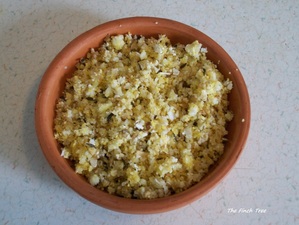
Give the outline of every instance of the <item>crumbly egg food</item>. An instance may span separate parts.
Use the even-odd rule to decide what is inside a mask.
[[[87,55],[78,62],[75,72],[67,81],[62,97],[58,100],[56,108],[56,116],[54,120],[54,135],[61,146],[61,156],[72,161],[76,173],[83,175],[94,186],[111,194],[127,198],[148,199],[159,198],[181,192],[198,183],[223,153],[227,122],[232,121],[233,113],[228,110],[228,95],[233,87],[232,82],[226,78],[217,70],[217,66],[207,59],[206,55],[207,51],[198,41],[185,45],[176,42],[174,46],[166,35],[160,35],[156,38],[147,38],[143,36],[128,34],[108,36],[97,49],[91,49]]]

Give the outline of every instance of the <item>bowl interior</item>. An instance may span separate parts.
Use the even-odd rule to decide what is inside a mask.
[[[245,83],[237,66],[225,51],[215,42],[210,38],[201,32],[191,27],[181,23],[167,19],[146,17],[136,17],[112,21],[96,27],[86,32],[75,39],[64,48],[55,58],[49,66],[41,81],[36,101],[35,118],[37,135],[43,152],[49,163],[60,178],[69,186],[83,197],[97,204],[106,208],[122,212],[131,213],[153,213],[166,211],[183,206],[199,198],[216,185],[223,178],[236,162],[243,148],[247,138],[250,122],[250,107],[248,94]],[[55,115],[55,106],[58,98],[60,97],[65,86],[66,79],[71,76],[75,69],[75,65],[82,56],[83,58],[91,48],[96,48],[102,43],[104,38],[108,35],[129,33],[142,35],[148,37],[152,36],[156,37],[160,34],[166,34],[170,39],[172,44],[179,43],[186,44],[198,40],[201,44],[208,49],[207,57],[216,64],[224,76],[232,80],[234,87],[229,96],[230,108],[234,113],[234,117],[228,126],[228,141],[225,145],[225,151],[222,157],[204,178],[203,180],[186,191],[175,195],[159,199],[149,200],[133,200],[110,195],[93,187],[81,176],[76,174],[70,165],[68,161],[61,157],[59,147],[53,136],[53,119]]]

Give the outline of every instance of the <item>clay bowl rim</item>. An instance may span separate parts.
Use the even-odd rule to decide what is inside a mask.
[[[164,212],[176,209],[184,206],[200,198],[217,185],[233,167],[240,155],[245,145],[248,136],[250,124],[250,105],[248,92],[243,78],[240,71],[234,62],[221,46],[209,37],[200,31],[190,26],[177,21],[164,18],[150,17],[129,17],[111,21],[97,26],[87,31],[80,35],[63,48],[50,64],[41,80],[36,99],[35,110],[35,124],[37,136],[42,150],[49,164],[60,178],[73,190],[86,199],[100,206],[114,211],[133,214],[147,214]],[[166,33],[172,42],[179,36],[179,40],[186,36],[186,42],[190,44],[190,41],[198,40],[215,56],[211,60],[218,65],[219,69],[224,75],[233,79],[236,98],[242,105],[237,109],[238,113],[242,114],[242,121],[239,119],[234,126],[241,126],[238,132],[235,132],[237,136],[234,142],[229,143],[232,153],[218,162],[205,177],[202,181],[183,192],[166,197],[150,200],[128,199],[112,195],[93,187],[81,176],[75,173],[68,161],[64,159],[60,156],[59,147],[53,135],[53,122],[54,112],[52,95],[59,96],[63,88],[60,80],[65,80],[67,76],[73,72],[74,68],[74,62],[85,55],[91,47],[98,47],[104,36],[129,32],[146,36]],[[135,33],[130,30],[143,30],[145,32]],[[73,60],[68,59],[71,55],[73,55]],[[58,94],[53,92],[54,89],[60,93]],[[47,103],[52,101],[52,107]],[[92,45],[85,43],[93,42]],[[225,71],[221,71],[222,66]]]

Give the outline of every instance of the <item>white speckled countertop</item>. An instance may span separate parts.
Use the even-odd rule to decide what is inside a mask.
[[[298,165],[299,133],[299,2],[295,0],[240,1],[206,0],[191,0],[179,1],[165,0],[137,1],[133,0],[119,1],[45,0],[16,0],[10,1],[0,0],[0,122],[0,224],[109,224],[113,225],[146,224],[161,224],[165,225],[188,224],[299,224],[299,169]],[[252,116],[251,128],[246,147],[235,167],[221,183],[204,197],[183,208],[162,214],[146,215],[129,215],[106,210],[87,201],[66,186],[56,175],[47,163],[38,144],[34,127],[34,105],[38,86],[45,70],[52,59],[67,43],[81,33],[99,24],[115,19],[130,16],[150,16],[163,17],[180,21],[201,30],[215,40],[228,52],[238,65],[247,84],[251,100]]]

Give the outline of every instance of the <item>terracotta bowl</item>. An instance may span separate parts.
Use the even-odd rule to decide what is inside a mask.
[[[233,167],[240,155],[244,147],[248,135],[250,123],[250,103],[247,88],[240,71],[229,55],[213,40],[201,32],[187,25],[174,21],[162,18],[142,17],[134,17],[116,20],[100,25],[82,34],[67,45],[53,60],[46,71],[41,81],[36,99],[35,114],[35,122],[38,139],[42,150],[46,158],[50,165],[59,177],[71,188],[83,197],[92,202],[108,209],[120,212],[139,214],[159,213],[175,209],[186,205],[200,198],[217,185]],[[204,179],[184,192],[167,197],[151,200],[128,199],[112,195],[97,189],[89,184],[85,178],[75,173],[71,166],[69,161],[60,156],[60,150],[58,144],[53,135],[53,119],[55,115],[55,106],[58,98],[60,97],[65,86],[66,78],[70,76],[75,69],[76,62],[88,52],[92,47],[97,48],[107,35],[123,34],[128,32],[147,36],[156,36],[159,34],[166,34],[174,44],[178,42],[185,44],[198,40],[208,49],[207,57],[215,63],[220,71],[233,82],[234,88],[229,96],[230,108],[234,112],[234,117],[228,126],[228,141],[225,146],[225,151],[222,157],[204,178]]]

